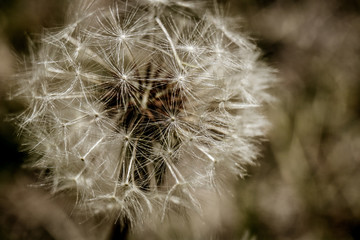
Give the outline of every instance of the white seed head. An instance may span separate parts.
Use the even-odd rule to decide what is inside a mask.
[[[149,0],[134,4],[119,1],[115,4],[92,11],[88,10],[81,13],[60,31],[45,33],[31,59],[30,66],[19,80],[20,89],[18,95],[27,101],[28,107],[18,118],[21,130],[32,153],[38,156],[31,165],[43,170],[43,179],[55,194],[61,192],[76,195],[76,207],[91,214],[103,214],[135,223],[144,220],[147,213],[164,217],[172,209],[183,207],[191,211],[195,208],[201,208],[196,193],[199,189],[220,192],[227,180],[245,173],[244,166],[252,162],[258,155],[256,143],[265,133],[269,123],[261,113],[263,105],[272,98],[266,91],[274,80],[271,69],[258,61],[259,54],[255,47],[246,37],[231,28],[232,20],[222,20],[217,11],[201,12],[197,3],[189,1]]]

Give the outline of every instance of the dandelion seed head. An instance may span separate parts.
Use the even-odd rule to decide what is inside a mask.
[[[120,1],[110,6],[81,14],[61,30],[56,32],[49,31],[44,34],[37,49],[31,57],[31,66],[19,79],[19,95],[27,102],[28,108],[18,116],[19,128],[28,138],[25,143],[37,159],[31,164],[45,173],[43,179],[54,194],[65,192],[76,196],[76,207],[88,215],[109,216],[119,220],[129,220],[133,224],[146,221],[146,216],[164,218],[175,209],[183,212],[200,211],[201,207],[197,194],[198,189],[207,189],[211,192],[219,192],[226,181],[245,174],[245,166],[252,163],[258,155],[257,141],[264,136],[269,125],[261,110],[272,97],[266,92],[274,80],[273,71],[259,60],[259,54],[252,42],[242,35],[226,26],[227,21],[218,22],[219,13],[202,12],[193,1],[151,0],[141,1],[138,5]]]

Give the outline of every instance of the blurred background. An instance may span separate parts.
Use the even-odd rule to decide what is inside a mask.
[[[239,27],[249,34],[263,51],[263,59],[278,71],[279,84],[272,89],[279,101],[269,107],[268,114],[273,124],[268,141],[263,144],[263,155],[256,166],[249,168],[249,175],[235,186],[235,213],[216,230],[217,239],[229,239],[330,240],[334,239],[353,240],[360,239],[360,45],[360,0],[234,0],[224,1],[228,15],[243,17]],[[49,0],[0,0],[0,207],[0,239],[101,239],[100,235],[89,236],[83,224],[80,228],[77,222],[66,214],[58,201],[53,201],[40,189],[30,189],[26,187],[34,182],[34,176],[21,167],[27,155],[18,151],[19,145],[15,128],[6,120],[9,115],[22,109],[21,103],[7,101],[10,88],[11,76],[15,71],[19,59],[28,54],[28,38],[36,40],[36,35],[41,33],[43,27],[60,27],[63,23],[67,1]],[[192,239],[178,232],[178,239]],[[126,236],[117,235],[113,237],[124,238]]]

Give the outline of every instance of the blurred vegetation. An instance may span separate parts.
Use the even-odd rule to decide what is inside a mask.
[[[223,229],[217,230],[219,239],[240,238],[243,234],[254,239],[304,240],[333,239],[353,240],[360,239],[360,160],[360,57],[360,0],[298,0],[294,1],[276,0],[229,0],[228,14],[243,16],[242,28],[250,33],[264,53],[263,57],[267,63],[277,69],[280,82],[273,90],[279,101],[270,107],[268,113],[273,123],[273,128],[269,135],[269,141],[264,144],[263,158],[259,160],[259,165],[248,170],[250,175],[236,186],[236,204],[237,216],[229,221]],[[69,236],[58,235],[48,226],[41,225],[50,215],[32,216],[38,220],[31,224],[23,224],[29,222],[28,218],[8,210],[10,205],[15,210],[21,208],[21,204],[14,206],[10,203],[19,198],[14,192],[14,176],[25,175],[20,168],[24,156],[17,151],[15,131],[8,122],[4,121],[5,116],[21,108],[20,104],[6,102],[6,95],[9,91],[8,82],[16,66],[15,54],[27,54],[27,37],[41,32],[42,27],[56,27],[62,24],[65,6],[63,1],[50,0],[0,0],[0,7],[0,142],[2,155],[0,174],[0,208],[4,213],[0,218],[0,239],[60,239],[78,234],[70,223],[64,229],[69,229]],[[53,208],[55,207],[46,200],[41,200]],[[31,180],[25,179],[23,183],[30,184]],[[54,225],[62,220],[53,220]],[[181,240],[182,233],[177,234]]]
[[[251,169],[251,176],[239,185],[238,198],[240,214],[239,227],[247,228],[259,239],[360,239],[360,192],[358,188],[360,181],[359,169],[360,129],[359,121],[360,107],[360,62],[359,53],[360,27],[360,1],[255,1],[259,3],[251,5],[252,1],[239,1],[238,5],[247,25],[245,29],[251,29],[260,46],[265,52],[264,57],[276,68],[281,82],[274,91],[280,101],[271,109],[270,114],[274,127],[259,167]]]

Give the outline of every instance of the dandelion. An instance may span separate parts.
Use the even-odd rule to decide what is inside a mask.
[[[149,213],[164,219],[169,211],[183,209],[191,211],[202,208],[196,192],[202,189],[221,193],[227,180],[245,174],[245,166],[252,163],[258,154],[256,143],[265,133],[269,123],[261,113],[263,105],[272,98],[266,91],[274,79],[271,70],[258,60],[259,54],[253,43],[233,29],[231,20],[222,18],[217,6],[205,12],[195,2],[160,0],[134,3],[119,1],[111,5],[91,10],[87,8],[76,15],[72,21],[61,30],[45,32],[31,57],[30,65],[19,80],[18,96],[25,99],[28,107],[18,118],[18,123],[28,149],[36,158],[30,162],[32,166],[41,170],[42,182],[55,194],[64,193],[76,196],[76,207],[88,215],[100,215],[128,221],[133,224],[143,221]]]

